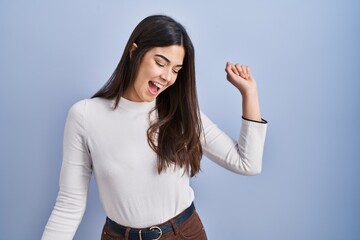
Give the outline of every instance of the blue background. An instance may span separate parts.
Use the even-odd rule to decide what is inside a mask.
[[[261,175],[254,177],[239,176],[219,167],[207,159],[203,159],[202,172],[192,182],[196,195],[196,204],[210,239],[284,240],[323,239],[360,239],[360,155],[359,151],[360,89],[360,2],[347,0],[285,1],[278,0],[230,1],[150,1],[80,0],[44,1],[0,0],[0,185],[0,239],[39,239],[55,202],[62,156],[62,135],[67,111],[72,104],[81,99],[89,97],[105,83],[117,64],[129,35],[137,23],[147,15],[160,13],[170,15],[186,26],[196,48],[197,80],[199,99],[202,110],[226,132],[236,139],[240,128],[241,98],[237,90],[225,80],[224,64],[227,60],[249,64],[258,83],[262,113],[269,123]],[[95,186],[92,179],[86,213],[74,239],[99,239],[105,216],[100,204]]]

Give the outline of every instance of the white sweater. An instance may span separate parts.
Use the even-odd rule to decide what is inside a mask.
[[[93,171],[95,177],[101,201],[106,214],[112,220],[122,225],[141,228],[156,225],[164,222],[186,209],[194,199],[194,193],[189,184],[190,175],[182,169],[171,167],[159,175],[157,171],[157,156],[148,144],[146,132],[149,126],[149,111],[155,106],[155,102],[134,102],[121,98],[118,109],[113,110],[114,101],[100,98],[81,100],[73,105],[69,111],[64,133],[63,158],[59,184],[60,188],[55,206],[45,228],[42,240],[60,240],[72,239],[84,214],[90,177]],[[262,157],[267,125],[242,119],[242,125],[239,140],[235,141],[224,133],[201,112],[205,139],[201,139],[204,155],[220,165],[238,174],[252,175],[260,173],[261,169]]]

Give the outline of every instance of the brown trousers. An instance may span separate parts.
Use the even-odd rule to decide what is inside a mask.
[[[173,230],[163,235],[159,240],[208,240],[202,223],[196,211],[194,211],[190,218],[186,220],[183,224],[178,227],[172,224]],[[112,231],[109,226],[105,223],[102,233],[101,240],[129,240],[127,236],[120,235]]]

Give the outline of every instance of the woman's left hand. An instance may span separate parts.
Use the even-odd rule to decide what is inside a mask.
[[[250,69],[247,65],[240,65],[239,63],[235,64],[228,62],[227,62],[225,70],[227,74],[227,80],[235,86],[241,92],[242,96],[257,94],[257,87],[255,79],[252,77]]]

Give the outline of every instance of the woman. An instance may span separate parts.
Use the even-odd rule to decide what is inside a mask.
[[[228,137],[199,110],[195,85],[194,48],[188,35],[182,25],[167,16],[157,15],[148,17],[141,21],[132,33],[119,63],[109,81],[90,99],[83,100],[73,105],[69,112],[65,128],[63,163],[60,178],[60,189],[54,209],[46,226],[42,239],[72,239],[84,213],[90,175],[94,173],[102,204],[107,216],[101,239],[105,240],[118,239],[206,239],[205,231],[193,204],[194,194],[189,184],[189,178],[199,173],[202,154],[229,170],[246,175],[258,174],[261,170],[262,154],[266,131],[266,121],[261,118],[256,85],[247,66],[237,64],[227,63],[226,67],[227,79],[240,90],[243,100],[243,112],[242,127],[238,143]]]

